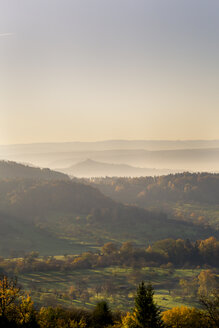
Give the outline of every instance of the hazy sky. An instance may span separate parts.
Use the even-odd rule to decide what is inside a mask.
[[[52,0],[0,0],[0,144],[58,141],[89,141],[108,139],[219,139],[219,0]]]

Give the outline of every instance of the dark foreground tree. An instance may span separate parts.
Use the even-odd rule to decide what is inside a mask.
[[[92,326],[96,328],[100,328],[108,326],[113,324],[113,317],[108,305],[106,301],[101,301],[97,303],[96,306],[93,311],[92,316]]]
[[[135,299],[135,307],[133,313],[133,317],[134,321],[133,326],[137,328],[158,328],[163,327],[163,323],[161,319],[160,310],[158,306],[155,303],[153,299],[154,292],[153,288],[151,284],[148,284],[146,287],[144,282],[143,282],[138,286],[137,293]]]

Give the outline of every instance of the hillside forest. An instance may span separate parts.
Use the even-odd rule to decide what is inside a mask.
[[[218,327],[218,291],[219,273],[218,269],[219,257],[218,225],[219,205],[218,201],[219,175],[207,173],[184,173],[153,177],[127,178],[106,178],[75,179],[61,173],[6,161],[1,161],[0,166],[0,301],[0,317],[5,327],[100,327],[142,327],[140,323],[138,297],[149,297],[152,311],[155,320],[154,327],[192,327],[198,319],[200,327]],[[103,322],[103,318],[109,318],[109,321]]]

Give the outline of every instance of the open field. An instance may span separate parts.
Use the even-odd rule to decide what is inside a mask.
[[[51,272],[47,273],[43,272],[27,274],[22,274],[18,276],[19,282],[25,290],[29,292],[34,300],[37,304],[51,305],[76,306],[91,308],[100,299],[106,299],[112,308],[122,310],[129,310],[133,305],[133,299],[138,283],[142,280],[152,283],[155,289],[155,299],[158,304],[163,310],[182,305],[197,305],[194,300],[189,302],[181,297],[175,294],[174,289],[179,289],[179,280],[189,278],[196,276],[200,273],[200,269],[172,269],[152,268],[146,267],[142,269],[136,269],[115,267],[103,268],[105,269],[76,270],[69,272]]]

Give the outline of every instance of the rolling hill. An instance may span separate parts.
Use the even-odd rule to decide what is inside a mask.
[[[124,205],[116,202],[105,196],[98,189],[75,181],[53,180],[9,179],[0,181],[0,212],[2,213],[0,223],[0,231],[3,231],[0,243],[0,254],[9,254],[11,250],[16,250],[22,253],[36,250],[43,254],[62,254],[67,253],[72,254],[80,247],[87,250],[93,247],[98,247],[109,241],[120,243],[126,241],[133,241],[140,245],[146,245],[156,240],[167,238],[189,238],[193,240],[206,238],[212,235],[217,236],[217,232],[208,227],[196,226],[191,223],[170,219],[163,213],[155,211],[150,211],[133,206]]]
[[[107,196],[125,204],[133,204],[140,207],[148,209],[159,209],[167,213],[171,213],[176,218],[182,220],[186,220],[204,224],[209,224],[219,230],[219,174],[203,173],[193,173],[185,172],[178,174],[173,174],[157,177],[123,178],[100,178],[89,180],[87,182],[98,189]]]
[[[22,164],[10,161],[0,161],[0,179],[34,179],[55,180],[68,180],[69,178],[67,175],[62,173],[53,171],[47,168],[43,168],[43,169],[36,167],[31,167],[27,165]]]
[[[11,215],[0,212],[0,255],[6,257],[10,256],[15,257],[23,256],[29,252],[36,251],[40,253],[40,255],[54,255],[68,253],[74,253],[75,248],[79,247],[77,244],[73,245],[64,239],[60,239],[50,233],[44,229],[41,229],[31,222],[22,219]],[[80,249],[83,249],[83,246],[80,246]]]
[[[107,176],[111,177],[116,176],[143,176],[150,176],[161,175],[171,173],[171,170],[164,169],[157,170],[159,169],[147,168],[139,168],[124,164],[115,164],[99,162],[89,159],[71,166],[68,168],[58,170],[60,171],[76,177],[101,177]]]
[[[116,178],[110,178],[94,179],[86,181],[91,185],[97,188],[107,196],[118,201],[125,203],[134,203],[137,205],[149,204],[151,202],[168,202],[183,201],[198,202],[204,204],[215,204],[219,205],[219,174],[205,173],[194,173],[184,172],[182,173],[165,175],[158,177],[123,178],[122,177]]]

